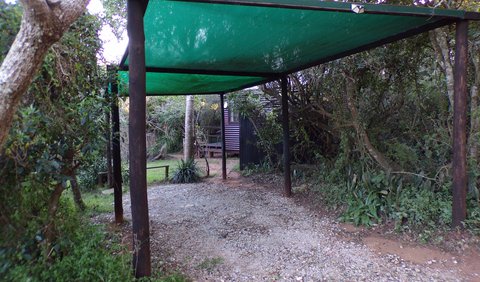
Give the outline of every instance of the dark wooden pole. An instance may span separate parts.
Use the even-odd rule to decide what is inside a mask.
[[[112,128],[112,149],[113,173],[112,184],[114,191],[114,202],[115,218],[115,222],[119,224],[123,222],[124,218],[123,217],[122,192],[121,158],[120,137],[120,124],[118,103],[117,90],[117,86],[115,82],[111,86],[112,93],[111,98],[111,106]]]
[[[145,54],[144,42],[145,44],[143,16],[148,1],[128,0],[127,5],[128,16],[127,17],[127,27],[129,38],[129,137],[130,189],[133,235],[133,265],[135,272],[135,278],[151,276],[150,240],[149,235],[149,224],[148,205],[146,185],[146,81]]]
[[[452,227],[460,227],[466,216],[467,171],[466,150],[467,143],[466,136],[467,96],[467,77],[468,55],[468,21],[458,21],[456,25],[456,43],[455,58],[454,81],[454,104],[453,139],[453,193],[452,216]]]
[[[106,141],[106,148],[107,170],[107,180],[108,186],[109,188],[113,188],[113,184],[112,157],[112,119],[111,112],[113,109],[111,103],[112,102],[110,97],[111,93],[109,93],[107,88],[106,101],[107,105],[110,105],[110,109],[105,111],[106,131],[105,137]]]
[[[112,151],[112,132],[113,128],[112,111],[113,111],[112,104],[112,95],[113,91],[112,86],[115,68],[111,65],[107,65],[108,84],[105,90],[105,98],[106,104],[111,108],[106,110],[105,111],[106,133],[105,140],[106,138],[106,147],[107,169],[107,182],[109,188],[113,188],[113,184]]]
[[[288,81],[286,76],[281,78],[282,104],[282,114],[283,136],[283,150],[284,172],[284,196],[289,197],[292,195],[291,186],[290,158],[290,153],[289,138],[290,140],[289,131],[289,119],[288,102],[287,85]]]
[[[220,94],[220,98],[221,118],[221,132],[222,152],[222,179],[226,181],[227,176],[226,167],[226,150],[225,131],[225,119],[224,100],[224,94]]]

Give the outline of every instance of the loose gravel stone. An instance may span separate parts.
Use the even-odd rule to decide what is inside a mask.
[[[151,225],[151,244],[155,267],[174,266],[195,281],[447,281],[462,281],[462,277],[456,270],[439,270],[427,265],[415,265],[394,255],[378,255],[362,244],[345,241],[335,235],[339,225],[330,219],[317,216],[307,209],[294,203],[292,199],[282,197],[279,192],[265,188],[245,185],[234,188],[219,184],[201,183],[199,184],[167,185],[148,188],[149,210]],[[130,218],[130,202],[128,195],[124,198],[126,217]]]

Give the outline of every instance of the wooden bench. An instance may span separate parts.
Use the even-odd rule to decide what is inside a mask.
[[[106,172],[99,172],[97,176],[97,185],[100,186],[105,186],[103,185],[107,184],[108,180],[108,173]]]
[[[217,143],[210,143],[201,145],[201,149],[202,149],[204,154],[209,155],[207,156],[211,158],[213,157],[215,153],[222,153],[222,144],[219,142],[215,142]]]
[[[160,165],[162,166],[157,166],[147,167],[147,171],[149,169],[164,168],[165,168],[165,179],[169,180],[168,179],[169,171],[169,165]]]

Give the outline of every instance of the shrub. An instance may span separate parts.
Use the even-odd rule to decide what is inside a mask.
[[[115,237],[107,238],[107,234],[101,227],[92,225],[88,220],[80,217],[76,212],[71,201],[63,201],[57,225],[60,235],[50,249],[45,250],[44,239],[41,233],[33,234],[19,240],[16,245],[10,244],[0,246],[0,280],[5,281],[133,281],[131,272],[128,253],[121,247]]]
[[[452,199],[448,188],[443,191],[434,191],[424,187],[409,187],[409,189],[404,190],[398,197],[399,204],[391,216],[397,221],[397,227],[403,223],[403,228],[407,228],[406,223],[408,226],[425,229],[438,229],[445,228],[451,224],[451,206]]]
[[[366,171],[359,175],[353,174],[350,180],[345,183],[332,181],[335,177],[324,176],[331,181],[327,184],[319,183],[315,188],[324,203],[331,207],[344,207],[340,220],[360,225],[370,226],[388,221],[394,221],[397,231],[415,229],[420,230],[424,229],[432,230],[448,228],[451,223],[451,204],[452,198],[450,189],[451,183],[445,183],[441,185],[437,185],[430,180],[423,177],[413,177],[406,179],[400,176],[390,175],[383,172]],[[478,209],[469,207],[469,218],[465,223],[473,232],[478,226]]]
[[[471,200],[468,202],[469,206],[467,219],[465,221],[465,226],[475,234],[480,235],[480,206],[477,200]]]
[[[258,164],[251,164],[244,168],[241,172],[243,176],[250,176],[256,174],[268,173],[272,173],[274,170],[273,166],[272,166],[271,162],[265,160]]]
[[[174,173],[172,180],[173,183],[191,183],[198,182],[200,179],[199,169],[197,166],[196,162],[192,159],[188,159],[187,161],[181,160],[178,164],[177,170]]]
[[[85,191],[91,191],[97,188],[98,182],[98,176],[100,172],[107,172],[107,162],[105,158],[97,155],[98,156],[92,157],[91,161],[86,165],[81,167],[78,171],[78,180],[81,188]]]

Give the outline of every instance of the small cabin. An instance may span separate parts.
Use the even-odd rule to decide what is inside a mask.
[[[226,151],[227,155],[239,155],[240,149],[240,125],[239,114],[227,106],[224,110],[225,138],[226,147]],[[207,129],[211,132],[207,137],[208,139],[208,143],[201,145],[204,153],[211,157],[212,157],[216,154],[221,154],[222,150],[221,135],[221,127],[211,127]]]

